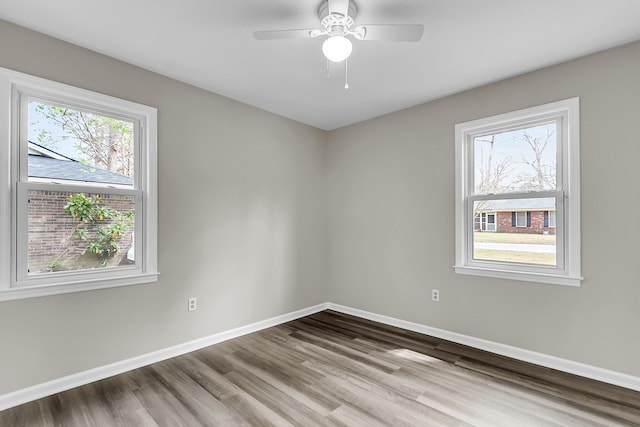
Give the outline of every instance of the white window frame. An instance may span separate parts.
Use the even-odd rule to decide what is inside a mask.
[[[3,172],[0,176],[0,235],[12,237],[0,239],[0,301],[155,282],[159,274],[157,270],[157,110],[151,107],[2,68],[0,70],[0,168]],[[27,275],[27,194],[29,189],[109,194],[122,194],[134,196],[136,201],[135,218],[135,265],[113,268],[50,273],[39,275]],[[29,180],[27,174],[27,122],[26,97],[36,98],[52,104],[60,103],[71,107],[133,121],[136,140],[133,190],[96,185],[87,186],[63,183],[55,185]]]
[[[579,144],[579,99],[578,97],[458,124],[455,127],[455,157],[456,261],[454,267],[455,272],[461,274],[573,286],[580,286],[581,281],[580,246],[580,167]],[[507,131],[554,121],[558,122],[557,189],[553,191],[489,194],[474,194],[473,139],[477,136]],[[556,219],[561,219],[556,225],[556,266],[549,266],[497,261],[477,260],[473,258],[473,202],[484,200],[548,198],[556,198]]]

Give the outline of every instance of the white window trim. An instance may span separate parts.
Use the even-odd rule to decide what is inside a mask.
[[[0,239],[0,301],[10,300],[105,288],[155,282],[159,274],[157,270],[157,110],[151,107],[2,68],[0,68],[0,172],[0,235],[12,237]],[[27,219],[18,217],[18,191],[24,191],[28,188],[37,187],[37,183],[19,183],[20,140],[19,117],[19,94],[29,94],[84,107],[97,111],[103,110],[107,114],[116,112],[128,117],[135,117],[140,124],[140,143],[135,154],[139,157],[136,188],[142,199],[142,212],[135,211],[140,217],[141,230],[136,231],[136,241],[142,241],[144,245],[136,246],[136,258],[142,261],[134,267],[95,271],[79,271],[20,280],[18,273],[17,250],[18,245],[17,230]],[[79,187],[80,191],[99,192],[97,187],[85,188]],[[73,189],[73,186],[64,185],[60,190]]]
[[[556,102],[459,124],[455,125],[455,173],[456,259],[454,267],[455,272],[460,274],[572,286],[580,286],[581,281],[580,246],[580,168],[579,145],[579,97]],[[562,227],[556,227],[557,239],[561,239],[562,253],[557,253],[558,265],[553,267],[501,262],[489,262],[473,259],[472,249],[473,229],[473,203],[469,199],[472,192],[473,175],[469,170],[471,159],[470,137],[479,133],[519,127],[524,124],[557,118],[561,117],[562,122],[563,142],[558,154],[560,171],[558,191],[529,193],[500,194],[500,198],[556,197],[556,222],[560,217],[563,221]],[[474,195],[473,200],[483,199],[483,195]],[[486,198],[496,197],[490,195]]]

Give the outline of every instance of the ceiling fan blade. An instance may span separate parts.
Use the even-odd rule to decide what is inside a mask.
[[[398,41],[416,42],[420,40],[424,31],[424,26],[421,24],[368,24],[366,25],[360,25],[353,30],[354,36],[357,39],[366,41],[371,40]]]
[[[319,30],[313,29],[296,29],[294,30],[284,30],[262,31],[255,31],[253,34],[255,39],[260,40],[288,39],[289,38],[304,38],[315,37],[317,36],[316,32]]]
[[[328,8],[330,14],[338,14],[342,16],[348,16],[349,6],[349,0],[328,0]]]

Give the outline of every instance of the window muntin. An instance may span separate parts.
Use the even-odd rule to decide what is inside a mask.
[[[9,201],[0,207],[0,234],[11,237],[0,242],[0,301],[21,298],[152,282],[157,280],[157,247],[156,109],[146,106],[0,68],[0,99],[7,101],[0,104],[0,135],[11,135],[9,140],[0,141],[0,162],[8,173],[0,177],[7,184],[0,186],[0,200]],[[29,203],[39,197],[67,197],[81,194],[89,199],[99,196],[101,201],[110,200],[95,211],[104,216],[94,226],[105,226],[101,237],[108,236],[107,231],[124,239],[116,251],[111,247],[106,252],[119,252],[121,262],[110,264],[60,266],[57,261],[58,251],[46,267],[35,255],[39,247],[46,248],[45,239],[38,241],[37,232],[48,237],[54,232],[53,216],[69,215],[60,207],[45,203],[38,207]],[[124,129],[129,137],[124,144],[130,150],[126,156],[115,157],[114,170],[106,170],[103,164],[91,163],[95,156],[79,159],[57,147],[46,146],[51,140],[37,140],[37,108],[59,107],[85,116],[84,127],[94,120],[109,122],[112,129],[101,128],[102,133]],[[114,213],[112,202],[121,207],[122,218]],[[123,219],[122,227],[111,227],[117,218]],[[105,249],[114,242],[107,238]],[[86,252],[92,242],[87,240]],[[30,155],[36,162],[29,162]],[[36,161],[45,159],[47,164]],[[44,129],[52,132],[51,126]]]
[[[460,273],[562,284],[579,285],[580,278],[579,239],[579,144],[578,98],[456,125],[456,272]],[[474,246],[478,242],[482,213],[500,203],[513,205],[508,212],[497,211],[495,240],[503,233],[507,238],[516,233],[534,239],[540,234],[546,244],[555,238],[555,260],[548,254],[543,262],[535,258],[519,259],[499,256],[495,253],[489,255],[484,251],[476,252]],[[551,220],[557,227],[548,227]],[[513,244],[528,244],[524,241]]]

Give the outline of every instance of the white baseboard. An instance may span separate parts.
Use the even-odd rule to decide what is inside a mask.
[[[132,358],[5,394],[0,396],[0,411],[31,401],[87,384],[190,352],[231,339],[271,327],[328,309],[447,340],[527,362],[570,373],[634,390],[640,391],[640,378],[564,359],[510,346],[394,318],[350,307],[332,303],[323,303],[244,326]]]
[[[508,357],[603,382],[634,390],[640,392],[640,378],[626,374],[600,368],[585,364],[540,353],[444,330],[373,313],[338,304],[328,303],[328,309],[416,332],[454,342]]]
[[[85,371],[5,394],[0,396],[0,411],[31,401],[87,384],[187,353],[234,338],[258,331],[325,310],[328,306],[328,302],[299,310],[254,323],[174,346],[93,369]]]

